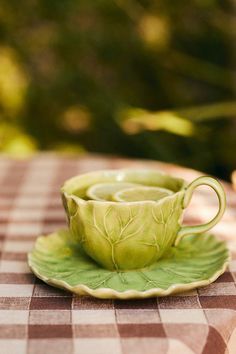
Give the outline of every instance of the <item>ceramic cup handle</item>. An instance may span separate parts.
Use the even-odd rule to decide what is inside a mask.
[[[183,226],[178,233],[177,237],[175,241],[175,247],[183,237],[190,234],[194,234],[203,233],[207,231],[217,224],[223,215],[225,210],[226,204],[226,199],[224,190],[220,183],[216,179],[207,176],[203,176],[196,179],[191,183],[187,187],[184,198],[183,203],[183,209],[187,208],[191,200],[193,192],[198,186],[202,185],[206,185],[212,188],[216,193],[218,198],[219,204],[219,208],[217,213],[215,217],[209,222],[204,224],[193,226]]]

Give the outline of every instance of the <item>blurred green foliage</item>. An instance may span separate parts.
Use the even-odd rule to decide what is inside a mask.
[[[234,0],[181,0],[177,2],[166,0],[155,1],[151,0],[26,0],[22,2],[15,0],[2,0],[0,10],[0,151],[22,156],[37,150],[53,150],[84,153],[90,151],[162,160],[182,164],[227,178],[236,166],[236,7]]]

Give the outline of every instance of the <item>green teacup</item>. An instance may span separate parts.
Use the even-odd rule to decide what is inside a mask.
[[[225,193],[220,183],[212,177],[201,176],[188,185],[183,179],[173,177],[156,170],[138,170],[126,169],[124,170],[111,170],[97,171],[77,176],[66,181],[61,190],[63,202],[68,217],[70,230],[75,241],[79,243],[87,254],[104,268],[115,270],[127,270],[143,268],[155,262],[171,247],[177,244],[183,236],[191,234],[204,233],[214,226],[221,218],[225,209]],[[92,185],[107,182],[128,182],[140,184],[146,186],[154,186],[168,189],[174,193],[156,201],[146,201],[124,202],[87,200],[86,192]],[[190,202],[194,189],[201,185],[207,185],[214,189],[218,197],[219,203],[219,209],[217,215],[208,223],[195,226],[181,226],[183,212]]]

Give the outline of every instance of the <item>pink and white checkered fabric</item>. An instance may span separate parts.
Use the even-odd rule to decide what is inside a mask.
[[[26,161],[16,161],[5,158],[0,158],[0,354],[61,354],[131,354],[151,354],[230,353],[236,353],[236,260],[232,260],[229,270],[210,286],[184,294],[162,298],[123,301],[101,300],[88,297],[79,298],[71,294],[51,287],[38,280],[31,274],[26,261],[27,252],[32,248],[35,238],[40,234],[46,234],[66,225],[66,220],[60,198],[59,187],[65,179],[77,174],[97,169],[132,167],[141,167],[160,168],[174,175],[178,175],[190,181],[198,176],[197,172],[161,163],[130,160],[114,158],[105,158],[97,156],[69,158],[45,154]],[[208,220],[216,212],[217,202],[213,192],[202,188],[195,195],[186,216],[186,223],[194,224]],[[236,252],[236,195],[226,183],[228,207],[223,219],[214,229],[215,234],[227,240],[230,248]]]

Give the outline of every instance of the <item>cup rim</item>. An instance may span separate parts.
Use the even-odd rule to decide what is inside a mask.
[[[91,171],[86,173],[82,173],[65,180],[60,189],[62,195],[73,200],[77,203],[95,204],[101,205],[105,203],[107,205],[115,205],[121,207],[127,205],[131,206],[132,205],[140,205],[147,204],[156,205],[161,203],[165,200],[170,199],[177,195],[185,190],[187,186],[187,182],[182,178],[173,176],[163,171],[158,169],[142,168],[124,168],[120,169],[106,169]],[[65,189],[82,177],[84,178],[97,175],[98,177],[105,174],[115,176],[119,173],[128,173],[126,172],[141,173],[155,173],[164,177],[167,177],[180,182],[181,186],[179,190],[171,195],[164,197],[157,201],[148,200],[144,201],[136,201],[122,202],[110,201],[90,200],[86,200],[80,197],[75,195],[72,191],[72,194]]]

